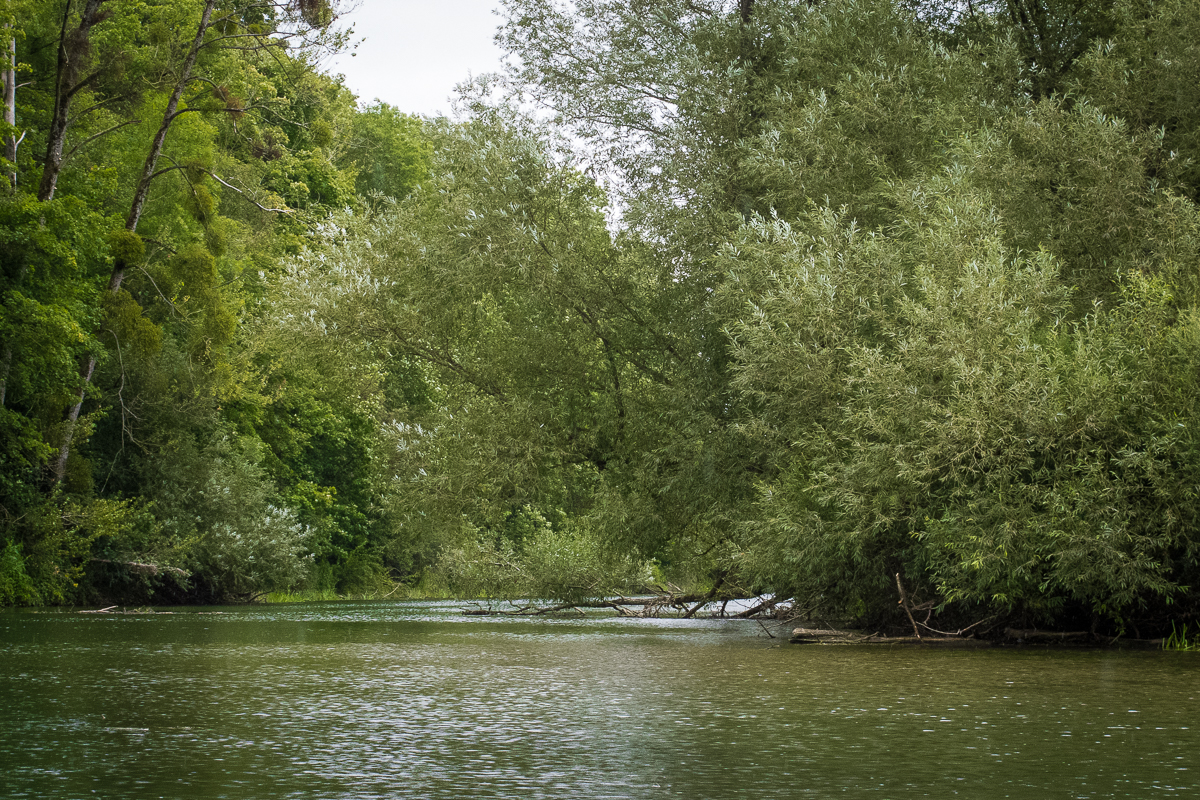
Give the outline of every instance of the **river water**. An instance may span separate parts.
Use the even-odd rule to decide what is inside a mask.
[[[0,613],[0,798],[423,798],[915,798],[1139,798],[1200,796],[1200,653],[1066,651],[1041,649],[938,650],[906,647],[794,645],[768,637],[762,626],[746,621],[623,620],[599,614],[579,619],[523,619],[462,616],[456,603],[343,603],[177,610],[172,614],[105,616],[56,611]]]

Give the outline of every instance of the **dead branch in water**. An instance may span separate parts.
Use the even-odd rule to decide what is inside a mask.
[[[705,596],[695,603],[695,605],[684,614],[684,618],[691,618],[705,605],[713,600],[716,596],[725,580],[726,574],[722,571],[718,576],[711,589]]]
[[[745,611],[735,614],[732,618],[751,618],[760,613],[774,609],[778,605],[792,598],[788,598],[772,597],[765,600]]]
[[[1089,631],[1068,631],[1064,632],[1052,631],[1042,631],[1034,629],[1023,630],[1010,628],[1005,628],[1005,636],[1010,639],[1029,642],[1034,641],[1060,642],[1071,641],[1088,641],[1092,636]]]
[[[682,612],[682,618],[694,618],[703,607],[720,597],[720,583],[704,595],[676,591],[678,587],[663,589],[661,593],[646,597],[619,597],[584,600],[547,605],[509,603],[509,608],[495,608],[490,605],[462,609],[462,614],[474,616],[537,616],[572,611],[583,613],[583,609],[609,608],[626,617],[650,618],[661,616],[669,611]],[[785,602],[789,598],[771,598],[762,601],[746,611],[736,614],[733,618],[752,618]],[[754,595],[740,596],[721,596],[724,605],[733,600],[750,600]]]
[[[128,615],[171,615],[175,613],[170,611],[157,611],[149,607],[141,607],[132,609],[128,609],[123,607],[119,610],[114,610],[119,607],[114,605],[100,609],[88,610],[82,610],[77,613],[84,614],[105,614]]]
[[[898,572],[894,575],[900,598],[899,603],[904,609],[912,626],[914,634],[918,640],[922,638],[911,610],[905,591],[901,582],[900,573]]]

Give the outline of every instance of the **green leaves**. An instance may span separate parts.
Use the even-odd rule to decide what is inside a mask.
[[[180,63],[176,28],[194,26],[197,5],[172,1],[128,5],[93,28],[105,75],[138,74],[149,91],[120,95],[109,77],[85,88],[99,110],[74,126],[56,204],[14,199],[3,207],[5,503],[40,510],[4,536],[7,595],[49,597],[50,566],[107,546],[131,564],[138,546],[187,567],[215,598],[307,580],[356,592],[437,563],[460,590],[490,597],[539,594],[570,601],[638,585],[649,557],[670,574],[800,595],[835,611],[885,623],[896,612],[894,576],[949,615],[978,609],[1042,617],[1151,615],[1199,580],[1196,530],[1200,216],[1195,205],[1191,6],[1178,2],[1077,7],[1050,2],[977,4],[972,11],[870,0],[814,5],[759,0],[744,9],[717,3],[512,2],[501,37],[519,59],[506,99],[477,86],[462,122],[416,120],[382,103],[356,109],[346,89],[279,50],[222,51],[223,36],[290,37],[277,21],[324,27],[332,7],[290,3],[255,18],[232,12],[213,27],[166,141],[136,237],[95,210],[126,208],[155,124],[123,124],[134,112],[157,122]],[[96,432],[70,462],[64,491],[101,521],[118,492],[155,500],[120,512],[147,523],[137,546],[82,520],[58,539],[38,479],[90,355],[101,356],[79,430]],[[50,98],[31,88],[21,109],[35,141]],[[521,91],[553,110],[552,123],[535,122],[512,107]],[[24,33],[49,42],[56,29],[39,16]],[[97,290],[115,273],[125,282],[101,304]],[[31,70],[49,75],[50,63],[29,46]]]
[[[503,535],[494,536],[482,531],[467,529],[462,538],[443,552],[439,565],[452,590],[464,597],[490,600],[532,598],[556,600],[566,603],[600,599],[614,595],[638,592],[651,584],[652,578],[648,564],[607,547],[595,531],[568,521],[560,511],[558,524],[552,525],[536,510],[527,505],[515,512],[505,528],[524,528],[520,536]]]
[[[396,199],[404,199],[428,173],[431,148],[423,130],[423,124],[418,118],[404,114],[385,103],[377,102],[362,107],[354,114],[347,140],[340,142],[343,162],[353,164],[356,171],[355,190],[363,197],[379,194]]]
[[[741,320],[729,329],[737,362],[733,384],[757,403],[756,423],[790,445],[779,479],[763,486],[763,520],[751,526],[753,546],[789,552],[790,577],[766,566],[767,574],[811,591],[848,578],[832,566],[848,559],[860,584],[902,562],[909,577],[925,572],[944,599],[1053,614],[1068,600],[1114,615],[1151,598],[1170,598],[1187,582],[1171,566],[1183,496],[1166,488],[1166,475],[1181,463],[1185,422],[1173,432],[1163,418],[1191,418],[1190,401],[1169,411],[1149,398],[1184,375],[1158,366],[1163,316],[1175,299],[1161,279],[1109,271],[1105,279],[1121,286],[1111,309],[1096,304],[1076,323],[1074,309],[1096,289],[1070,285],[1082,263],[1118,264],[1132,255],[1122,244],[1146,223],[1135,211],[1125,218],[1129,234],[1091,235],[1086,256],[1061,247],[1066,236],[1051,238],[1058,254],[1012,250],[1007,243],[1028,234],[1039,240],[1052,212],[1030,219],[1027,207],[1005,214],[1017,180],[995,187],[987,165],[1019,163],[1004,144],[985,136],[979,143],[964,143],[947,172],[893,184],[888,198],[898,224],[868,234],[829,210],[813,211],[795,223],[753,222],[722,256],[732,281],[722,289],[726,302],[742,302]],[[1151,204],[1151,215],[1175,217],[1176,202],[1158,202],[1136,178],[1122,202]],[[1063,213],[1073,228],[1113,214],[1112,204],[1089,211],[1086,200],[1070,203]],[[1086,129],[1094,118],[1083,106],[1072,123]],[[1021,125],[1057,111],[1042,104]],[[1121,180],[1109,169],[1095,183]],[[1039,127],[1042,136],[1071,136]],[[1143,261],[1151,275],[1164,266]]]

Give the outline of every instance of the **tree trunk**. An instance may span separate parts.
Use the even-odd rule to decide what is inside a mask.
[[[4,121],[10,128],[10,133],[5,142],[4,158],[13,164],[8,177],[11,188],[15,190],[17,186],[16,164],[18,141],[14,128],[16,123],[15,112],[16,66],[16,37],[9,35],[8,52],[3,71],[4,95]],[[3,396],[2,385],[0,385],[0,406],[3,406]],[[12,26],[8,24],[7,28],[11,30]]]
[[[152,180],[156,176],[155,169],[171,125],[178,114],[178,106],[183,93],[192,78],[192,74],[198,55],[210,26],[212,13],[217,0],[206,0],[195,37],[183,64],[176,84],[168,101],[160,127],[156,133],[138,181],[125,227],[129,232],[135,232],[143,212]],[[89,354],[81,370],[82,386],[77,400],[68,412],[65,422],[60,450],[53,467],[54,483],[60,485],[64,477],[75,430],[85,396],[97,363],[95,355]],[[116,293],[120,288],[128,266],[119,260],[114,265],[108,286],[109,293]],[[89,0],[89,6],[93,3],[99,4],[103,0]]]
[[[91,81],[94,75],[79,81],[78,77],[80,69],[90,51],[90,32],[93,26],[105,18],[100,9],[105,0],[87,0],[77,28],[68,35],[71,0],[66,0],[59,41],[53,108],[48,134],[46,155],[37,199],[44,202],[52,200],[63,163],[63,150],[70,121],[69,113],[71,102],[75,95]]]
[[[169,128],[178,114],[178,106],[183,92],[192,79],[192,72],[209,27],[216,0],[206,0],[196,36],[181,68],[180,75],[169,99],[160,127],[156,133],[136,187],[132,204],[125,226],[128,231],[135,232],[147,199],[150,185],[155,175],[155,171]],[[124,276],[124,266],[117,263],[110,280],[109,289],[116,292]]]
[[[16,38],[10,34],[8,45],[9,50],[2,73],[4,88],[4,122],[15,129],[16,51]],[[13,354],[12,341],[5,343],[3,356],[0,360],[0,408],[5,408],[7,380],[10,373]],[[16,164],[18,140],[14,129],[4,142],[4,158],[13,164],[8,177],[11,189],[15,192],[17,185],[17,177]],[[23,267],[16,283],[18,287],[23,280],[25,270]],[[5,26],[11,32],[12,24]]]

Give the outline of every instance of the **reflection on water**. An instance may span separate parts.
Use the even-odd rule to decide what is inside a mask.
[[[294,798],[712,798],[867,797],[1074,798],[1196,796],[1200,790],[1200,658],[1195,654],[1020,650],[945,651],[781,644],[747,621],[618,620],[607,617],[525,620],[459,616],[455,605],[431,603],[326,603],[138,617],[61,613],[0,613],[0,796],[8,798],[84,797]]]

